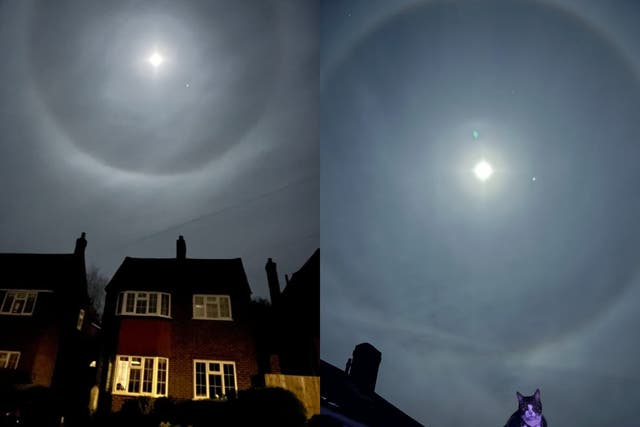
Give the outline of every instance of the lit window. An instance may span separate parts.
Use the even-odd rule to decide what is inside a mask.
[[[107,371],[107,375],[106,388],[105,386],[106,391],[111,391],[112,378],[113,372],[113,362],[111,361],[109,361]]]
[[[193,295],[193,318],[196,319],[232,320],[231,313],[230,297],[225,295]]]
[[[166,317],[170,317],[170,295],[166,293],[154,292],[147,292],[127,291],[119,293],[117,302],[116,313],[122,315],[160,316]]]
[[[34,310],[36,300],[38,292],[37,291],[17,290],[0,290],[0,314],[19,315],[32,315]]]
[[[168,359],[157,357],[125,356],[117,356],[113,387],[113,394],[157,396],[167,396]]]
[[[237,387],[236,386],[235,363],[226,361],[194,360],[194,399],[225,399],[236,394]]]
[[[85,314],[85,310],[84,309],[80,309],[78,318],[77,322],[77,326],[76,326],[79,331],[82,329],[83,322]]]
[[[20,352],[12,351],[0,351],[0,368],[11,369],[17,369]]]

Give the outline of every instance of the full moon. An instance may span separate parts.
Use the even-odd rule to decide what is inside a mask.
[[[477,178],[482,181],[485,181],[489,179],[493,173],[493,168],[486,160],[482,160],[476,164],[473,170]]]
[[[154,68],[158,68],[164,61],[164,59],[158,52],[154,52],[150,57],[149,55],[148,61]]]

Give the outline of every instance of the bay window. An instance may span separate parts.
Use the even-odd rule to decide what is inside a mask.
[[[114,378],[113,389],[114,394],[157,396],[167,396],[168,359],[159,357],[125,356],[119,354],[116,358],[116,366]]]
[[[133,291],[127,291],[119,293],[117,303],[116,314],[123,315],[155,316],[170,317],[170,294],[159,292]]]
[[[0,314],[21,315],[31,316],[34,310],[38,292],[33,290],[4,290],[0,290]]]
[[[19,357],[20,357],[20,352],[14,351],[4,351],[0,350],[0,369],[17,369]]]

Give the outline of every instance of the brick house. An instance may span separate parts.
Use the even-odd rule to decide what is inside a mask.
[[[74,252],[59,254],[36,254],[8,253],[0,254],[0,268],[3,273],[0,285],[0,383],[5,387],[26,388],[32,386],[42,386],[67,397],[68,406],[85,407],[88,401],[90,387],[94,384],[95,371],[90,368],[91,355],[92,338],[95,334],[94,327],[89,320],[89,301],[87,289],[84,253],[87,243],[84,232],[81,237],[77,239]],[[61,408],[62,415],[72,409],[65,407]]]
[[[103,408],[116,412],[128,398],[142,396],[154,398],[164,396],[179,400],[186,399],[224,399],[250,387],[252,379],[258,372],[255,342],[253,338],[249,313],[251,292],[241,259],[194,259],[186,257],[186,243],[180,235],[175,258],[126,258],[107,286],[103,323],[104,349],[103,353],[101,399]]]

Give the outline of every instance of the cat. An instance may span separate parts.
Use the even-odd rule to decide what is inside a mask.
[[[545,418],[542,414],[542,408],[539,389],[536,389],[535,393],[530,396],[524,396],[517,391],[518,405],[518,410],[512,414],[505,425],[505,427],[547,427],[547,423]]]

